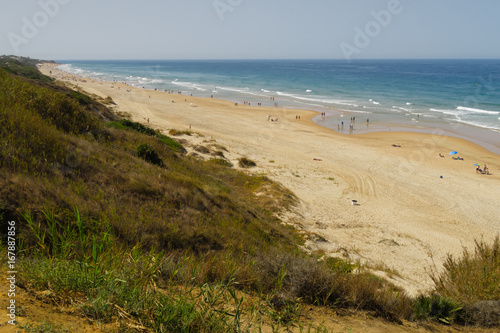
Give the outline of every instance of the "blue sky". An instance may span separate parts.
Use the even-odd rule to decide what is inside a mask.
[[[38,0],[2,0],[3,9],[0,13],[0,54],[13,54],[45,59],[276,59],[300,58],[337,59],[415,58],[500,58],[500,19],[500,1],[496,0],[296,0]]]

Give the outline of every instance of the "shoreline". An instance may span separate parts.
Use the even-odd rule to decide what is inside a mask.
[[[117,110],[130,113],[133,120],[146,123],[149,118],[149,126],[162,130],[175,129],[184,130],[192,126],[192,131],[205,136],[182,137],[182,140],[215,141],[228,149],[227,158],[233,161],[245,155],[258,163],[252,172],[264,174],[293,191],[299,200],[297,206],[279,216],[285,223],[290,223],[310,237],[305,246],[305,250],[366,264],[377,274],[404,288],[408,293],[415,295],[430,288],[432,284],[426,270],[439,269],[449,253],[459,255],[463,246],[473,246],[476,239],[493,236],[500,232],[497,206],[494,198],[500,197],[500,156],[466,140],[442,135],[407,132],[375,132],[352,135],[344,135],[313,122],[320,112],[300,110],[239,105],[219,99],[187,96],[143,89],[113,83],[79,79],[71,82],[90,94],[112,98],[117,105]],[[493,175],[477,175],[473,163],[486,163]],[[447,153],[456,149],[464,161],[453,160]],[[278,122],[265,121],[268,115],[278,115]],[[47,74],[51,67],[44,64],[41,71]],[[446,158],[437,158],[438,153],[444,154]],[[294,119],[297,114],[301,114],[301,120]],[[358,200],[358,205],[352,205],[352,200]]]
[[[469,141],[479,145],[495,153],[500,155],[500,131],[491,128],[478,126],[464,122],[447,120],[440,117],[431,117],[423,115],[416,111],[411,112],[404,117],[395,113],[394,118],[378,119],[380,115],[351,110],[344,110],[332,107],[315,107],[310,105],[301,107],[289,105],[289,101],[283,100],[280,104],[279,108],[290,110],[303,111],[314,111],[318,113],[318,117],[314,117],[313,122],[320,126],[325,127],[345,135],[356,135],[375,132],[413,132],[451,136]],[[371,115],[376,119],[370,119],[370,126],[366,127],[362,120],[354,127],[354,131],[344,130],[337,130],[337,124],[351,117],[358,117],[364,120]],[[267,99],[261,99],[249,96],[252,105],[257,103],[265,105],[261,108],[272,108],[271,102]],[[237,99],[221,98],[215,98],[220,100],[234,103]],[[167,90],[173,93],[178,91],[177,87],[173,89],[157,90],[162,92]],[[320,117],[319,114],[326,111],[328,117]],[[99,81],[102,78],[89,76],[93,80]],[[115,81],[107,81],[123,84],[128,84],[127,82]],[[183,95],[190,97],[189,92],[182,91]],[[71,76],[79,76],[81,75],[65,72]],[[141,89],[139,86],[129,85],[135,89]],[[156,91],[153,87],[144,89],[151,91]],[[56,63],[54,67],[64,65],[68,65]],[[178,89],[182,90],[186,88],[181,85]],[[198,96],[201,98],[210,98],[207,96]],[[243,104],[242,99],[237,102]],[[57,69],[63,72],[65,69]],[[281,97],[277,96],[277,100]]]

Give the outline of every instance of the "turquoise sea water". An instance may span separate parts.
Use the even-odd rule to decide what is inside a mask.
[[[322,60],[240,60],[152,61],[59,61],[62,69],[68,72],[103,80],[125,82],[134,86],[148,89],[171,90],[202,97],[212,97],[241,103],[245,101],[255,104],[260,103],[264,106],[273,106],[275,102],[280,107],[317,110],[326,113],[326,117],[319,117],[315,120],[321,125],[337,130],[340,123],[354,116],[358,122],[352,133],[381,130],[394,130],[411,126],[414,130],[430,130],[434,132],[438,129],[494,146],[489,148],[500,150],[500,60],[360,60],[352,61]],[[369,126],[364,125],[369,118]]]

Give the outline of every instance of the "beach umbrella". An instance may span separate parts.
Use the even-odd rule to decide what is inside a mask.
[[[452,151],[448,154],[450,155],[454,155],[459,153],[456,151]]]
[[[475,166],[480,166],[482,165],[477,163],[475,164],[473,165]]]

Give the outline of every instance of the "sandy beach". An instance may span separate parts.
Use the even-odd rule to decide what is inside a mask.
[[[258,164],[250,172],[264,174],[293,191],[300,201],[291,211],[283,212],[281,217],[310,236],[305,249],[368,264],[378,274],[405,288],[412,295],[428,290],[433,285],[427,271],[441,268],[447,254],[460,255],[463,247],[472,247],[475,240],[483,239],[489,243],[500,231],[500,210],[497,202],[500,197],[500,156],[464,139],[438,135],[403,132],[382,132],[353,135],[343,135],[315,124],[311,119],[319,113],[310,111],[240,105],[216,99],[194,97],[136,88],[117,83],[96,81],[76,77],[58,71],[53,64],[45,64],[40,68],[43,73],[78,86],[86,92],[105,98],[109,95],[116,104],[115,111],[128,112],[135,121],[147,124],[166,133],[169,129],[188,130],[190,126],[195,135],[180,137],[189,142],[215,142],[227,148],[226,157],[236,166],[238,157],[246,156]],[[476,174],[475,163],[488,166],[491,175]],[[462,160],[453,160],[450,151],[457,151]],[[268,121],[268,115],[277,117],[279,121]]]

